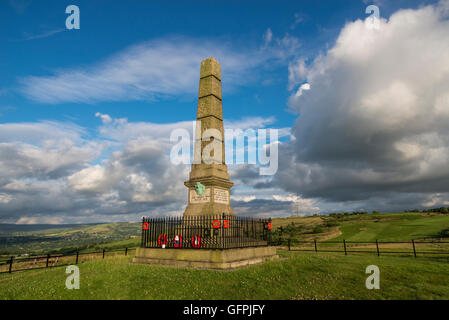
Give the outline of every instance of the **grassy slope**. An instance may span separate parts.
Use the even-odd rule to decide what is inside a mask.
[[[413,239],[418,239],[430,237],[436,237],[441,230],[449,228],[449,215],[442,215],[424,216],[418,213],[397,213],[393,214],[388,214],[372,215],[367,219],[356,219],[345,222],[340,226],[341,235],[331,240],[340,240],[345,239],[351,241],[374,241],[377,239],[384,241],[405,241]]]
[[[396,213],[384,213],[380,214],[351,215],[335,217],[326,216],[312,217],[293,217],[273,219],[273,231],[279,234],[280,226],[284,229],[282,237],[300,240],[311,240],[315,239],[319,241],[331,240],[366,241],[374,241],[377,239],[380,241],[407,241],[413,239],[434,238],[438,238],[443,230],[449,229],[449,214]],[[316,227],[320,227],[318,231],[314,230]]]
[[[141,240],[139,236],[138,238],[134,238],[109,242],[99,245],[99,247],[104,248],[108,251],[109,250],[117,250],[127,248],[132,248],[139,247],[141,243]],[[95,251],[95,248],[87,248],[83,250],[80,250],[81,253]]]
[[[0,299],[449,299],[449,288],[447,284],[449,273],[449,264],[425,259],[390,257],[326,255],[322,254],[302,254],[285,252],[281,254],[285,259],[230,272],[171,268],[167,267],[130,264],[131,257],[120,257],[86,262],[80,265],[81,283],[81,290],[65,290],[65,268],[34,270],[0,275]],[[365,285],[366,276],[365,268],[371,264],[379,266],[381,274],[380,290],[366,290]]]

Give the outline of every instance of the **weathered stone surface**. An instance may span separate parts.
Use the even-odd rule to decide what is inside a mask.
[[[204,132],[209,129],[217,129],[219,132],[221,137],[220,141],[224,141],[224,134],[223,121],[215,117],[211,116],[207,116],[200,119],[197,119],[197,129],[200,125],[201,127],[201,137],[204,137]],[[199,134],[199,130],[197,130],[196,133]],[[196,138],[200,138],[197,134]]]
[[[210,76],[205,78],[200,79],[199,92],[199,99],[212,95],[221,100],[222,98],[221,85],[221,81],[214,77]]]
[[[209,95],[198,100],[198,104],[197,119],[201,119],[201,118],[209,116],[213,116],[221,120],[223,120],[222,108],[222,101],[220,100],[216,97],[212,95]]]
[[[199,154],[194,157],[195,161],[196,162],[206,164],[223,164],[225,163],[224,144],[220,142],[222,141],[216,140],[221,145],[215,144],[215,148],[209,147],[213,149],[211,149],[209,162],[205,161],[208,157],[209,152],[204,148],[212,142],[210,141],[202,140],[197,140],[199,141],[195,141],[195,150],[198,149]],[[202,157],[200,157],[200,153],[201,149],[204,153]],[[218,153],[221,148],[221,156],[220,158]],[[217,154],[214,152],[217,151]]]
[[[201,65],[200,78],[203,78],[209,76],[214,76],[220,80],[221,80],[221,67],[217,60],[215,58],[211,57],[202,61]]]
[[[213,180],[220,179],[224,180],[231,185],[233,185],[233,183],[229,181],[229,174],[226,169],[226,165],[222,164],[203,164],[201,165],[192,165],[192,169],[189,176],[190,180],[195,182],[203,180]]]
[[[221,98],[221,69],[219,63],[213,58],[208,58],[203,61],[201,65],[199,93],[197,116],[197,127],[195,139],[194,158],[195,162],[192,166],[188,181],[184,182],[188,190],[188,204],[184,216],[201,215],[234,214],[229,200],[223,194],[230,195],[230,189],[233,185],[229,178],[225,161],[224,134],[222,105]],[[209,152],[204,152],[206,147],[212,143],[212,139],[207,140],[203,137],[203,133],[209,129],[216,129],[221,136],[221,139],[213,139],[215,143],[220,143],[220,147],[210,154],[212,158],[210,163],[205,163],[203,156]],[[193,194],[197,182],[203,184],[210,192],[209,197],[195,197]],[[214,189],[220,189],[221,196],[215,196]],[[221,148],[221,157],[219,153],[214,152]],[[198,127],[201,124],[201,131]]]
[[[138,263],[162,264],[175,267],[187,267],[224,270],[245,267],[255,264],[262,263],[267,260],[273,260],[278,259],[275,247],[266,246],[262,247],[240,248],[223,250],[189,249],[170,249],[148,248],[138,248],[133,262]]]

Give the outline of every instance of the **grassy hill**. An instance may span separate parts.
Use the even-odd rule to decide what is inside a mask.
[[[75,250],[75,248],[83,248],[88,249],[104,243],[109,243],[112,241],[120,241],[140,236],[140,223],[127,223],[122,223],[94,224],[72,225],[0,225],[0,255],[31,253],[39,254],[51,252],[67,252]]]
[[[442,238],[449,238],[449,214],[408,212],[406,213],[394,213],[362,214],[346,215],[342,214],[330,216],[300,217],[294,217],[275,219],[273,221],[274,238],[290,238],[300,240],[315,240],[323,241],[327,240],[370,241],[374,241],[377,239],[381,241],[405,241],[413,239]]]
[[[417,213],[396,213],[392,214],[377,214],[366,218],[350,219],[340,225],[341,234],[333,240],[345,239],[351,241],[374,241],[381,238],[384,241],[401,241],[414,239],[435,238],[440,238],[443,230],[449,229],[449,214],[437,215]]]
[[[303,254],[288,252],[280,252],[281,259],[243,269],[225,272],[207,270],[179,269],[159,266],[131,264],[131,257],[115,257],[90,261],[80,264],[80,290],[66,290],[65,285],[66,276],[64,267],[18,272],[11,274],[0,274],[0,299],[226,299],[409,299],[449,299],[449,286],[447,286],[447,276],[449,272],[449,264],[427,259],[419,259],[395,257],[352,256],[317,254]],[[368,290],[365,286],[366,277],[365,268],[373,263],[380,268],[380,290]]]
[[[407,257],[364,255],[353,255],[291,252],[280,250],[280,260],[239,270],[224,272],[207,270],[177,269],[160,266],[131,264],[133,252],[128,257],[108,255],[106,259],[86,260],[80,264],[81,290],[65,290],[65,267],[16,272],[11,274],[0,274],[0,299],[449,299],[449,288],[446,284],[449,267],[447,255],[440,259],[420,255],[418,259]],[[315,239],[322,241],[345,239],[351,241],[403,241],[414,239],[447,237],[449,226],[449,215],[437,213],[408,213],[382,214],[341,214],[329,216],[295,217],[273,219],[273,238],[306,240]],[[36,237],[36,241],[29,242],[34,246],[43,250],[57,246],[87,243],[81,251],[88,252],[97,247],[116,249],[139,245],[140,223],[130,224],[114,224],[82,225],[23,230],[11,228],[0,237]],[[381,290],[369,290],[365,288],[365,268],[372,264],[379,266],[381,273]],[[16,249],[27,245],[18,241]],[[45,243],[48,238],[59,239]]]

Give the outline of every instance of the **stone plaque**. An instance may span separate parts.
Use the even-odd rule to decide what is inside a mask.
[[[218,203],[229,204],[229,191],[227,190],[219,189],[215,188],[214,191],[214,202]]]
[[[203,194],[202,195],[198,195],[196,191],[193,189],[190,190],[190,203],[205,203],[210,202],[210,188],[206,188]]]

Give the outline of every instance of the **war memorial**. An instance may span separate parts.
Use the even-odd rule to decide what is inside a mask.
[[[143,218],[141,247],[137,249],[133,263],[153,263],[181,267],[217,269],[233,269],[263,262],[268,259],[277,259],[276,248],[269,246],[271,237],[271,219],[259,219],[236,216],[230,204],[230,190],[234,184],[230,180],[225,161],[224,132],[221,81],[221,67],[217,60],[211,57],[202,61],[201,65],[194,149],[194,159],[188,181],[184,183],[188,190],[188,204],[182,217]]]

